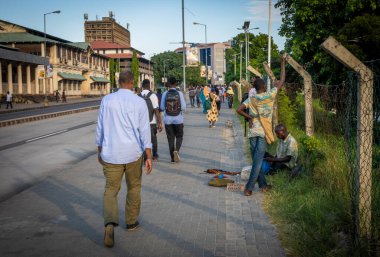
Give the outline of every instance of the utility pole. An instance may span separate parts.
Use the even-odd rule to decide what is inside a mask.
[[[185,40],[185,32],[184,9],[184,0],[182,0],[182,36],[183,54],[183,82],[184,92],[186,92],[186,68],[185,70],[186,64],[186,57]]]
[[[268,28],[268,58],[267,62],[270,69],[271,66],[271,14],[272,0],[269,0],[269,11]],[[268,75],[267,82],[267,91],[269,92],[271,88],[271,84],[269,76]]]
[[[243,44],[244,43],[240,42],[240,78],[239,83],[242,79],[242,50]]]

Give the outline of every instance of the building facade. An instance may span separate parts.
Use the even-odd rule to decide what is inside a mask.
[[[96,41],[91,44],[91,46],[95,53],[104,55],[112,59],[117,60],[120,66],[120,70],[124,70],[123,69],[131,71],[133,51],[136,51],[138,61],[139,65],[139,79],[138,83],[140,86],[143,79],[149,79],[151,83],[151,89],[155,88],[154,87],[154,83],[153,66],[150,61],[150,60],[143,58],[144,53],[138,50],[131,47],[127,47],[115,43],[111,43],[102,41]]]
[[[113,17],[104,17],[100,20],[90,21],[86,20],[84,26],[85,42],[90,43],[97,41],[102,41],[112,43],[114,43],[128,47],[132,46],[131,45],[130,37],[130,33],[128,29],[120,25],[116,21]]]
[[[226,62],[225,53],[226,49],[230,48],[230,43],[210,43],[208,44],[193,44],[191,47],[197,48],[198,58],[200,65],[206,65],[206,58],[207,60],[207,64],[208,68],[209,78],[211,80],[211,84],[216,85],[221,85],[225,83]],[[179,48],[174,51],[178,53],[183,53],[183,48]]]
[[[6,55],[0,54],[1,77],[0,88],[1,92],[11,91],[14,94],[24,95],[22,94],[52,94],[55,90],[64,91],[69,96],[98,95],[102,95],[110,92],[109,82],[108,57],[94,52],[89,43],[75,43],[46,34],[46,40],[43,32],[38,31],[5,21],[0,20],[0,42],[3,46],[2,51],[9,51],[17,52],[21,59],[20,55],[24,56],[22,60],[17,60],[9,53]],[[50,75],[44,79],[40,79],[38,75],[38,65],[47,65],[51,68]],[[30,62],[23,60],[25,59],[30,60]],[[13,86],[15,82],[18,86]]]

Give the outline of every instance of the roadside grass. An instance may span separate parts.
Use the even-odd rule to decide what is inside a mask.
[[[296,101],[291,101],[283,92],[279,94],[279,122],[285,124],[292,135],[297,139],[299,148],[299,161],[304,167],[303,174],[291,180],[286,172],[280,172],[272,176],[267,176],[268,180],[274,187],[269,193],[265,195],[263,205],[271,220],[277,226],[282,244],[289,256],[301,257],[321,257],[370,256],[366,250],[366,241],[361,244],[362,248],[354,248],[352,241],[353,226],[352,207],[353,194],[351,189],[355,175],[355,170],[353,166],[356,160],[355,137],[351,142],[347,142],[342,135],[341,126],[336,116],[324,110],[318,100],[313,103],[316,132],[313,137],[307,137],[304,132],[304,108],[302,98],[298,95]],[[380,239],[380,156],[380,147],[375,147],[374,152],[372,189],[373,229],[374,238]],[[276,142],[268,147],[268,152],[275,153]],[[380,242],[373,242],[375,251],[380,251]],[[243,125],[245,120],[240,119]]]

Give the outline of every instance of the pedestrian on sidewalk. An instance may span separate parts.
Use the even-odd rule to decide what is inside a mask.
[[[194,87],[190,87],[189,92],[189,96],[191,107],[195,107],[195,101],[196,91]]]
[[[234,92],[231,86],[229,86],[227,92],[226,90],[227,95],[228,105],[230,109],[232,108],[233,104],[234,96]]]
[[[60,94],[58,90],[56,90],[55,94],[56,102],[58,103],[60,99]]]
[[[200,93],[201,95],[201,88],[202,87],[198,86],[196,88],[196,96],[197,108],[199,108],[201,104]]]
[[[216,123],[218,119],[218,113],[217,104],[216,102],[218,97],[214,88],[212,88],[211,91],[210,96],[209,96],[211,104],[211,108],[208,110],[207,111],[207,117],[209,124],[209,128],[214,128]]]
[[[207,113],[206,104],[205,106],[204,102],[209,99],[210,89],[211,88],[207,86],[209,85],[205,85],[203,89],[203,94],[201,100],[202,98],[203,112],[205,114]]]
[[[257,182],[263,193],[267,191],[272,187],[267,185],[265,177],[261,169],[263,158],[265,154],[267,145],[274,142],[274,138],[272,126],[272,119],[274,99],[284,83],[285,79],[285,58],[283,55],[281,62],[281,80],[276,82],[275,87],[268,92],[265,91],[267,87],[265,81],[260,78],[255,79],[253,85],[255,87],[257,94],[250,98],[249,97],[241,104],[236,112],[249,120],[249,128],[248,136],[250,141],[250,145],[252,161],[252,166],[250,175],[244,191],[244,195],[248,196],[252,195],[252,191],[256,182]],[[243,110],[249,107],[249,115]]]
[[[144,99],[146,101],[148,108],[150,119],[151,138],[152,142],[153,156],[153,160],[158,160],[159,156],[158,154],[157,131],[161,132],[163,127],[162,124],[158,97],[151,91],[150,90],[150,80],[146,79],[144,79],[142,83],[142,92],[138,95]]]
[[[10,105],[11,109],[13,109],[13,107],[12,103],[13,99],[12,94],[8,91],[7,90],[6,101],[6,109],[8,109]]]
[[[164,110],[164,117],[165,129],[167,136],[169,146],[169,150],[171,158],[171,163],[178,163],[180,160],[179,152],[182,144],[184,131],[184,118],[183,113],[186,109],[186,102],[183,93],[176,89],[176,79],[172,76],[169,80],[169,85],[170,89],[163,94],[161,104],[161,110]]]
[[[119,79],[120,89],[116,92],[105,96],[102,101],[100,106],[96,133],[96,144],[98,147],[98,160],[102,164],[104,175],[106,180],[103,201],[103,212],[105,229],[104,238],[104,245],[107,247],[113,247],[114,243],[114,226],[117,226],[119,222],[119,212],[117,200],[117,196],[120,189],[122,179],[124,174],[127,186],[127,191],[125,207],[125,215],[126,227],[128,231],[134,230],[139,226],[138,217],[140,212],[141,202],[141,187],[143,156],[144,151],[147,158],[145,163],[146,173],[149,175],[152,169],[152,149],[148,109],[145,101],[133,93],[133,74],[128,71],[121,71]]]
[[[65,89],[64,91],[63,89],[62,96],[62,102],[66,102],[65,103],[67,102],[66,97]]]

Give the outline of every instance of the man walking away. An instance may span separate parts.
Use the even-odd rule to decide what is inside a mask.
[[[285,59],[283,55],[281,62],[281,80],[276,82],[275,87],[268,92],[265,91],[267,87],[265,82],[262,78],[255,79],[254,84],[257,94],[250,98],[248,98],[241,104],[237,110],[237,113],[243,116],[249,120],[249,131],[248,136],[250,141],[250,145],[252,161],[252,167],[250,175],[244,191],[244,195],[248,196],[252,195],[252,191],[257,180],[259,187],[264,192],[268,191],[272,186],[267,185],[265,177],[261,169],[263,158],[266,151],[267,144],[271,144],[274,140],[272,125],[273,103],[278,91],[280,90],[285,80]],[[243,110],[249,107],[249,115]]]
[[[142,92],[138,95],[143,98],[146,102],[148,108],[150,123],[151,132],[151,136],[153,152],[153,160],[158,160],[159,156],[158,154],[157,133],[157,129],[160,133],[162,130],[162,124],[160,112],[159,107],[159,102],[158,97],[154,93],[150,91],[150,82],[148,79],[144,79],[142,83]]]
[[[13,100],[12,98],[12,94],[8,91],[7,90],[6,101],[6,108],[7,110],[10,105],[11,109],[13,109],[12,100]]]
[[[176,88],[176,79],[173,77],[169,78],[169,83],[170,89],[163,94],[161,104],[161,110],[164,110],[164,115],[165,131],[166,131],[171,159],[171,163],[178,163],[180,160],[179,151],[181,147],[183,139],[183,135],[184,121],[183,113],[186,109],[186,104],[183,93],[178,91]]]
[[[196,91],[194,87],[191,87],[189,90],[189,95],[191,107],[195,107],[195,101]]]
[[[103,166],[103,170],[106,181],[103,199],[103,212],[105,229],[104,238],[104,245],[107,247],[113,247],[114,243],[114,226],[117,226],[119,222],[119,211],[118,207],[117,196],[121,186],[121,182],[124,174],[127,186],[127,191],[125,207],[125,218],[127,230],[131,231],[136,229],[139,225],[138,219],[141,203],[141,187],[143,156],[144,151],[147,158],[145,163],[146,173],[149,175],[152,169],[152,147],[150,129],[148,108],[144,100],[133,93],[133,74],[128,71],[121,71],[119,79],[120,89],[116,92],[105,96],[102,101],[100,106],[96,133],[96,144],[98,147],[98,160]]]

